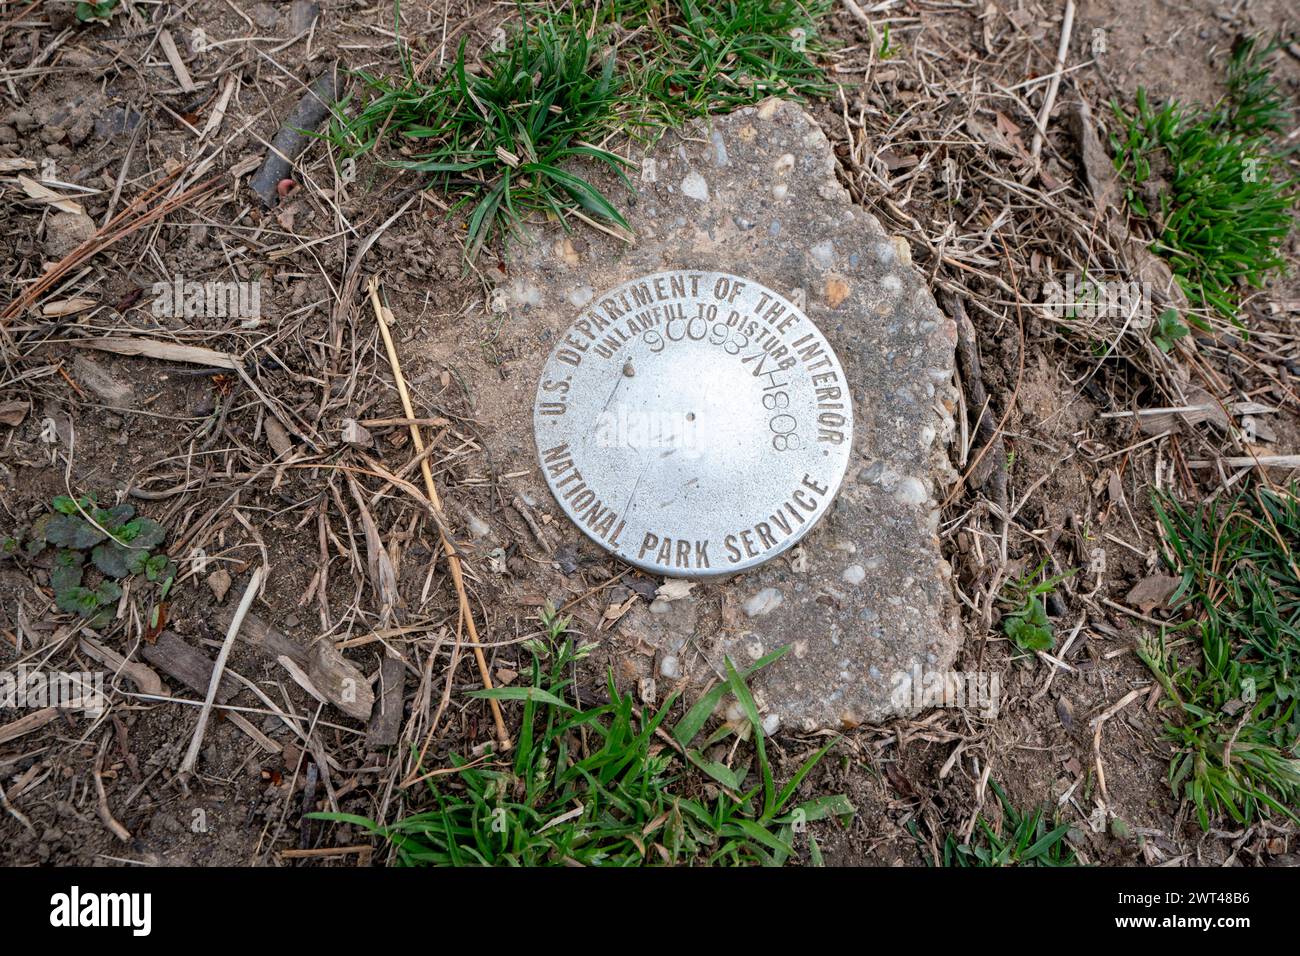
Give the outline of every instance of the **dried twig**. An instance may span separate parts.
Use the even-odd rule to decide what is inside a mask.
[[[185,778],[193,771],[229,655],[242,622],[259,590],[263,575],[263,568],[259,566],[254,568],[237,609],[232,619],[214,667],[203,707],[200,713],[193,738],[180,768],[180,775]]]
[[[1151,685],[1149,684],[1134,689],[1106,710],[1092,721],[1094,733],[1093,738],[1093,751],[1100,793],[1104,801],[1109,802],[1109,798],[1101,756],[1101,737],[1104,723],[1137,699],[1150,691]]]
[[[1075,12],[1075,0],[1067,0],[1063,20],[1062,30],[1054,68],[1041,110],[1038,115],[1035,132],[1031,144],[1031,156],[1036,160],[1040,154],[1046,125],[1056,98],[1072,32]]]
[[[493,686],[485,657],[482,650],[464,582],[460,557],[445,529],[444,523],[439,522],[439,533],[460,605],[460,612],[467,628],[478,668],[485,688],[490,690]],[[379,298],[377,280],[372,277],[368,284],[369,296],[383,339],[405,415],[410,419],[417,418],[408,391],[385,315],[385,309]],[[501,748],[509,750],[512,746],[497,699],[488,698]],[[430,502],[436,511],[442,512],[441,502],[434,484],[427,457],[421,460],[421,470]],[[424,443],[418,426],[413,424],[409,426],[413,444],[417,454],[423,453]]]
[[[313,82],[274,137],[262,166],[250,181],[249,186],[269,208],[279,201],[278,185],[291,171],[294,160],[308,142],[308,133],[329,115],[338,96],[337,70],[332,66]]]
[[[106,791],[103,781],[103,768],[106,750],[111,737],[110,733],[105,735],[96,756],[93,768],[93,775],[97,797],[97,813],[101,820],[116,837],[123,842],[130,842],[132,834],[112,814],[108,806]]]

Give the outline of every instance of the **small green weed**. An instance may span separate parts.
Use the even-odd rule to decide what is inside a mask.
[[[1053,648],[1055,641],[1054,628],[1047,614],[1046,599],[1055,589],[1056,585],[1072,575],[1075,571],[1039,580],[1047,564],[1046,558],[1037,568],[1018,579],[1009,581],[1000,600],[1012,609],[1005,616],[1003,622],[1004,632],[1022,652],[1047,651]]]
[[[1166,308],[1158,317],[1156,325],[1152,333],[1152,339],[1159,349],[1166,353],[1170,352],[1178,340],[1189,334],[1189,329],[1179,316],[1178,311],[1172,308]]]
[[[1050,823],[1043,808],[1036,808],[1030,812],[1022,812],[1016,809],[1001,787],[991,779],[988,784],[997,797],[1002,808],[1002,823],[997,828],[981,815],[977,819],[975,831],[969,843],[961,843],[955,833],[946,834],[942,847],[942,861],[938,864],[947,867],[992,867],[1025,866],[1061,867],[1078,865],[1075,852],[1068,845],[1069,824]],[[913,824],[912,831],[929,865],[937,865],[926,853]]]
[[[123,595],[118,581],[137,575],[162,585],[159,601],[165,600],[175,577],[176,567],[166,554],[152,552],[166,537],[165,529],[152,519],[136,515],[133,506],[124,504],[105,509],[97,506],[92,497],[73,498],[62,494],[53,499],[50,512],[37,519],[27,531],[0,541],[0,557],[37,558],[47,551],[51,552],[50,582],[58,609],[84,617],[97,628],[111,619],[112,607]],[[103,576],[93,588],[87,585],[85,575],[91,566]]]
[[[1300,795],[1300,710],[1300,575],[1292,548],[1300,541],[1300,489],[1294,486],[1282,493],[1260,487],[1229,502],[1188,509],[1167,495],[1157,496],[1155,506],[1166,544],[1165,563],[1183,577],[1172,604],[1187,619],[1139,643],[1138,653],[1162,685],[1174,717],[1165,727],[1178,748],[1170,764],[1169,783],[1176,795],[1193,803],[1203,830],[1222,812],[1241,825],[1276,810],[1296,821]]]
[[[523,703],[516,752],[471,762],[453,756],[454,774],[429,779],[431,807],[388,826],[351,814],[312,813],[313,818],[355,824],[391,842],[400,865],[515,865],[782,864],[797,858],[796,838],[810,821],[853,815],[854,807],[841,795],[795,802],[795,791],[835,742],[814,751],[783,786],[776,785],[760,719],[745,680],[782,654],[777,651],[741,672],[728,665],[727,679],[697,701],[661,740],[660,733],[677,699],[671,696],[655,713],[643,712],[609,680],[608,703],[584,708],[574,693],[572,666],[591,649],[574,648],[552,607],[542,612],[544,630],[554,641],[544,654],[534,653],[531,685],[477,692],[475,696]],[[751,739],[753,749],[735,766],[706,756],[705,751],[732,736]],[[704,733],[711,714],[728,692],[738,701],[746,717]],[[811,834],[806,835],[808,860],[820,863],[820,849]]]
[[[118,5],[119,0],[97,0],[97,2],[88,2],[82,0],[74,5],[74,15],[77,20],[84,23],[96,20],[108,21],[111,17],[114,10]]]
[[[885,23],[883,27],[882,34],[878,50],[878,55],[881,60],[887,60],[893,58],[898,54],[898,50],[892,44],[889,24]]]

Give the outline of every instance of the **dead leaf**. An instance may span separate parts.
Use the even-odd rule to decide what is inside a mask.
[[[1071,701],[1067,698],[1063,696],[1057,699],[1056,704],[1056,712],[1059,720],[1066,731],[1072,732],[1074,728],[1074,711]]]
[[[647,601],[652,601],[655,596],[657,588],[653,580],[640,575],[631,575],[624,579],[623,583]]]
[[[639,600],[639,596],[634,593],[621,603],[612,604],[606,609],[603,615],[603,622],[604,626],[610,626],[622,618]]]
[[[1090,108],[1085,100],[1080,99],[1069,104],[1067,108],[1067,124],[1078,145],[1084,179],[1092,196],[1095,208],[1100,211],[1107,211],[1115,207],[1120,197],[1120,190],[1116,171],[1108,153],[1101,143],[1097,135]]]
[[[87,310],[96,304],[97,300],[86,297],[76,297],[43,304],[41,309],[43,316],[55,317],[68,315]]]
[[[974,138],[987,146],[996,154],[1007,156],[1017,156],[1016,150],[1001,131],[973,116],[966,120],[966,126],[968,131]]]
[[[1154,608],[1167,608],[1170,600],[1181,582],[1181,577],[1157,574],[1146,577],[1129,591],[1125,599],[1129,605],[1137,608],[1145,614],[1149,614]]]
[[[1123,248],[1122,253],[1139,282],[1144,283],[1165,302],[1182,312],[1190,306],[1186,296],[1165,260],[1151,252],[1143,245],[1131,242]]]
[[[1228,431],[1231,421],[1221,405],[1209,392],[1198,386],[1191,386],[1186,389],[1187,404],[1176,409],[1151,409],[1137,411],[1139,430],[1148,435],[1162,434],[1175,428],[1179,421],[1191,426],[1208,421],[1224,432]]]
[[[269,416],[265,420],[265,427],[267,438],[277,458],[285,457],[292,449],[292,442],[287,431],[276,419]]]
[[[63,212],[85,215],[83,207],[78,203],[25,176],[19,175],[16,179],[29,198],[51,205]]]
[[[24,421],[30,410],[30,403],[23,401],[0,402],[0,424],[16,427]]]
[[[385,625],[400,601],[394,568],[374,520],[364,501],[360,488],[354,479],[349,474],[348,482],[354,500],[357,504],[366,543],[368,573],[380,607],[381,626]]]
[[[689,596],[691,589],[695,586],[695,582],[682,579],[668,579],[656,591],[656,597],[666,602],[683,599]]]
[[[368,448],[373,446],[373,437],[369,430],[359,424],[354,418],[344,418],[342,424],[341,437],[342,443]]]
[[[217,569],[207,576],[206,581],[218,604],[222,602],[232,583],[231,577],[228,572],[223,569]]]

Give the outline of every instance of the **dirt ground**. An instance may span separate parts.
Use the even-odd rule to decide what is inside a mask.
[[[0,400],[27,406],[0,429],[0,534],[28,523],[69,489],[127,501],[168,528],[167,548],[182,570],[167,611],[167,629],[214,658],[253,567],[269,568],[254,614],[305,648],[326,641],[372,681],[387,647],[404,662],[406,711],[399,746],[369,745],[364,724],[307,694],[273,655],[237,642],[226,665],[262,691],[240,690],[247,728],[220,717],[207,728],[198,774],[183,782],[175,771],[194,733],[199,707],[149,701],[123,673],[102,719],[63,714],[19,737],[2,733],[26,712],[0,710],[0,857],[6,864],[370,865],[384,852],[310,853],[367,844],[357,831],[302,819],[321,807],[391,820],[412,805],[413,742],[431,767],[492,741],[490,713],[462,692],[480,685],[471,655],[456,642],[456,601],[437,536],[400,488],[420,479],[365,284],[381,277],[415,407],[434,422],[433,472],[469,566],[474,609],[494,643],[488,661],[499,682],[523,671],[543,601],[569,605],[578,632],[598,639],[605,608],[649,584],[633,574],[614,595],[607,585],[621,570],[539,501],[560,548],[546,557],[481,439],[507,410],[483,399],[491,383],[510,379],[520,346],[502,342],[489,304],[493,281],[509,275],[494,251],[463,269],[460,219],[416,178],[365,158],[353,170],[322,142],[303,155],[298,189],[266,213],[243,180],[310,79],[326,69],[397,71],[391,6],[356,3],[299,3],[125,4],[107,24],[78,24],[68,3],[34,1],[0,8],[0,165],[1,186],[0,302],[10,302],[72,247],[56,208],[25,193],[18,175],[59,181],[98,227],[124,210],[158,204],[143,194],[157,181],[214,184],[121,237],[65,276],[40,303],[93,300],[63,316],[37,306],[6,320]],[[847,793],[859,812],[847,827],[825,822],[815,831],[831,864],[922,865],[949,833],[970,834],[977,814],[998,818],[993,779],[1022,807],[1049,804],[1078,829],[1073,841],[1087,863],[1288,865],[1300,860],[1296,829],[1276,821],[1203,833],[1166,785],[1169,754],[1154,688],[1094,725],[1131,691],[1155,685],[1132,648],[1163,612],[1130,606],[1128,591],[1159,568],[1149,488],[1204,499],[1222,475],[1186,464],[1218,453],[1223,441],[1203,422],[1153,439],[1135,426],[1132,410],[1166,405],[1179,373],[1144,352],[1099,359],[1091,340],[1067,338],[1031,310],[1046,276],[1079,260],[1078,236],[1107,246],[1064,115],[1081,96],[1104,126],[1112,97],[1128,104],[1137,88],[1208,102],[1221,94],[1221,63],[1237,34],[1296,30],[1290,3],[1082,2],[1038,177],[1025,154],[1062,27],[1058,4],[1016,0],[971,4],[903,0],[872,16],[890,21],[893,56],[881,60],[866,28],[841,4],[830,19],[841,98],[810,105],[840,154],[844,184],[893,233],[906,237],[944,310],[964,309],[1005,453],[993,480],[954,488],[941,525],[968,632],[962,668],[1002,674],[1003,703],[996,718],[959,708],[850,732],[804,789]],[[1269,454],[1300,453],[1298,285],[1284,278],[1248,301],[1256,344],[1204,350],[1192,386],[1219,383],[1218,399],[1269,404]],[[54,611],[45,570],[0,562],[0,669],[24,663],[93,671],[78,623]],[[1054,571],[1084,568],[1062,584],[1052,607],[1060,658],[1013,661],[999,623],[1002,587],[1048,558]],[[433,63],[461,40],[480,50],[514,7],[471,0],[405,0],[402,38]],[[153,284],[175,278],[261,281],[260,318],[158,315]],[[258,359],[242,373],[86,348],[83,340],[134,334]],[[136,662],[147,627],[127,600],[103,642]],[[365,541],[373,523],[403,606],[388,615]],[[821,740],[778,736],[777,751],[787,773]],[[967,407],[959,471],[973,468],[977,409]],[[1291,97],[1300,89],[1300,59],[1283,53],[1278,76]],[[598,652],[589,660],[592,687],[616,661]],[[163,675],[170,692],[198,704],[204,693]],[[165,52],[173,42],[193,81],[183,85]],[[345,441],[349,421],[362,424],[372,441]]]

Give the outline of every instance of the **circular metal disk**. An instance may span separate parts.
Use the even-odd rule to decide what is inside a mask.
[[[794,545],[825,513],[838,489],[849,460],[852,432],[851,400],[842,367],[820,330],[785,297],[750,279],[717,272],[677,271],[643,276],[593,298],[562,338],[544,367],[534,409],[535,434],[543,472],[562,509],[595,543],[643,570],[679,578],[733,573],[763,563]]]

